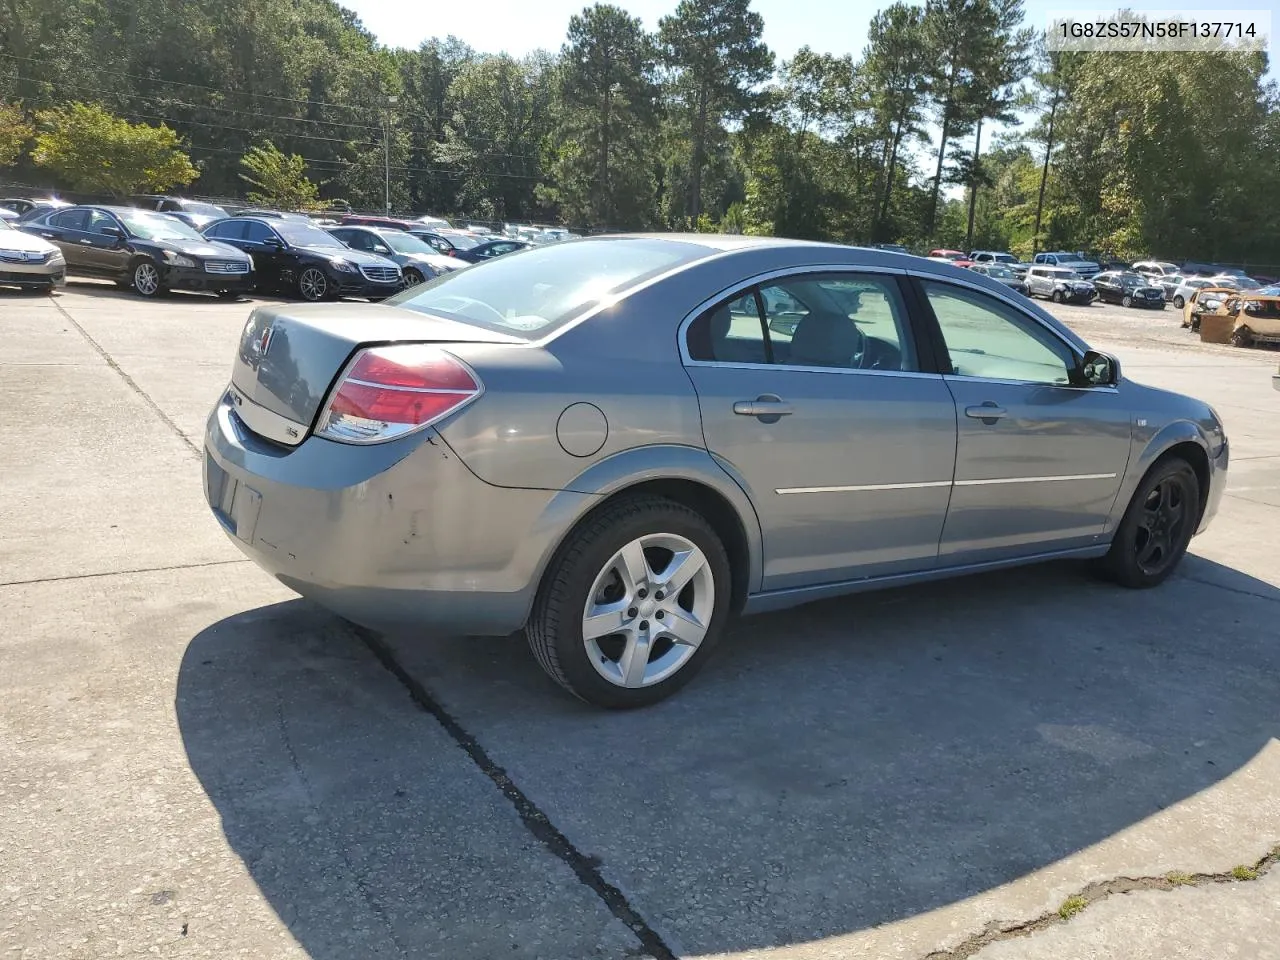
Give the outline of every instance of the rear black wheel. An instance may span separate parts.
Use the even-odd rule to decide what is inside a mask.
[[[1250,347],[1253,343],[1253,337],[1252,333],[1247,326],[1242,326],[1235,329],[1232,334],[1231,341],[1232,345],[1238,347]]]
[[[715,647],[730,609],[731,577],[728,557],[720,539],[705,518],[691,508],[663,498],[639,497],[609,503],[571,534],[549,566],[525,632],[536,659],[551,678],[584,701],[607,708],[631,708],[653,704],[675,692],[691,679]]]
[[[1111,579],[1129,588],[1150,588],[1162,583],[1173,571],[1185,553],[1200,520],[1200,484],[1195,472],[1186,460],[1176,456],[1157,462],[1137,489],[1115,533],[1110,550],[1102,560],[1103,569]]]
[[[1173,304],[1176,308],[1180,310],[1184,309],[1185,305],[1185,299],[1180,295],[1178,295],[1173,298]]]

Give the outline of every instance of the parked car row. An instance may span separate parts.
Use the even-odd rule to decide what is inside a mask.
[[[7,244],[0,245],[0,284],[51,289],[64,282],[67,275],[106,278],[147,298],[172,290],[195,290],[232,298],[257,290],[315,301],[342,296],[382,299],[404,288],[530,246],[522,241],[499,238],[485,240],[460,231],[409,230],[384,226],[338,225],[325,230],[304,215],[262,210],[242,210],[231,216],[215,207],[193,202],[180,211],[166,198],[153,198],[160,209],[104,205],[70,205],[57,201],[26,201],[12,221],[4,220]]]

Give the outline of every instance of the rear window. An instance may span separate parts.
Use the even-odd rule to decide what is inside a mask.
[[[549,246],[520,251],[475,266],[452,272],[398,294],[386,303],[423,313],[438,315],[534,340],[548,334],[606,300],[664,272],[710,255],[714,251],[696,244],[645,238],[625,238]]]

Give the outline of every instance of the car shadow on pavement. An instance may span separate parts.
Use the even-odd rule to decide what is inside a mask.
[[[704,672],[682,693],[650,710],[600,713],[564,696],[541,674],[521,642],[509,639],[389,639],[398,662],[481,747],[677,952],[704,954],[807,942],[900,920],[988,891],[1090,846],[1212,786],[1245,765],[1280,731],[1274,693],[1280,680],[1279,589],[1230,568],[1190,556],[1179,576],[1155,591],[1124,591],[1096,581],[1076,564],[1058,564],[821,603],[735,623]],[[549,955],[530,946],[538,922],[518,909],[544,895],[528,885],[515,908],[491,913],[485,900],[520,882],[521,845],[503,846],[484,825],[484,804],[458,795],[458,780],[473,778],[464,755],[342,623],[302,600],[240,614],[193,638],[178,678],[177,713],[191,765],[221,816],[226,835],[270,903],[314,958],[378,956],[387,935],[409,956],[497,956],[480,943],[470,953],[445,950],[486,921],[500,925],[504,956]],[[566,912],[557,922],[593,944],[590,918]]]

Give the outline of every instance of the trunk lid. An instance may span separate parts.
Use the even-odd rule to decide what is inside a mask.
[[[293,446],[304,441],[336,377],[358,347],[377,344],[442,342],[525,343],[517,337],[441,317],[387,306],[360,304],[319,304],[260,307],[252,312],[241,336],[234,362],[229,396],[241,420],[253,431],[271,440]]]

